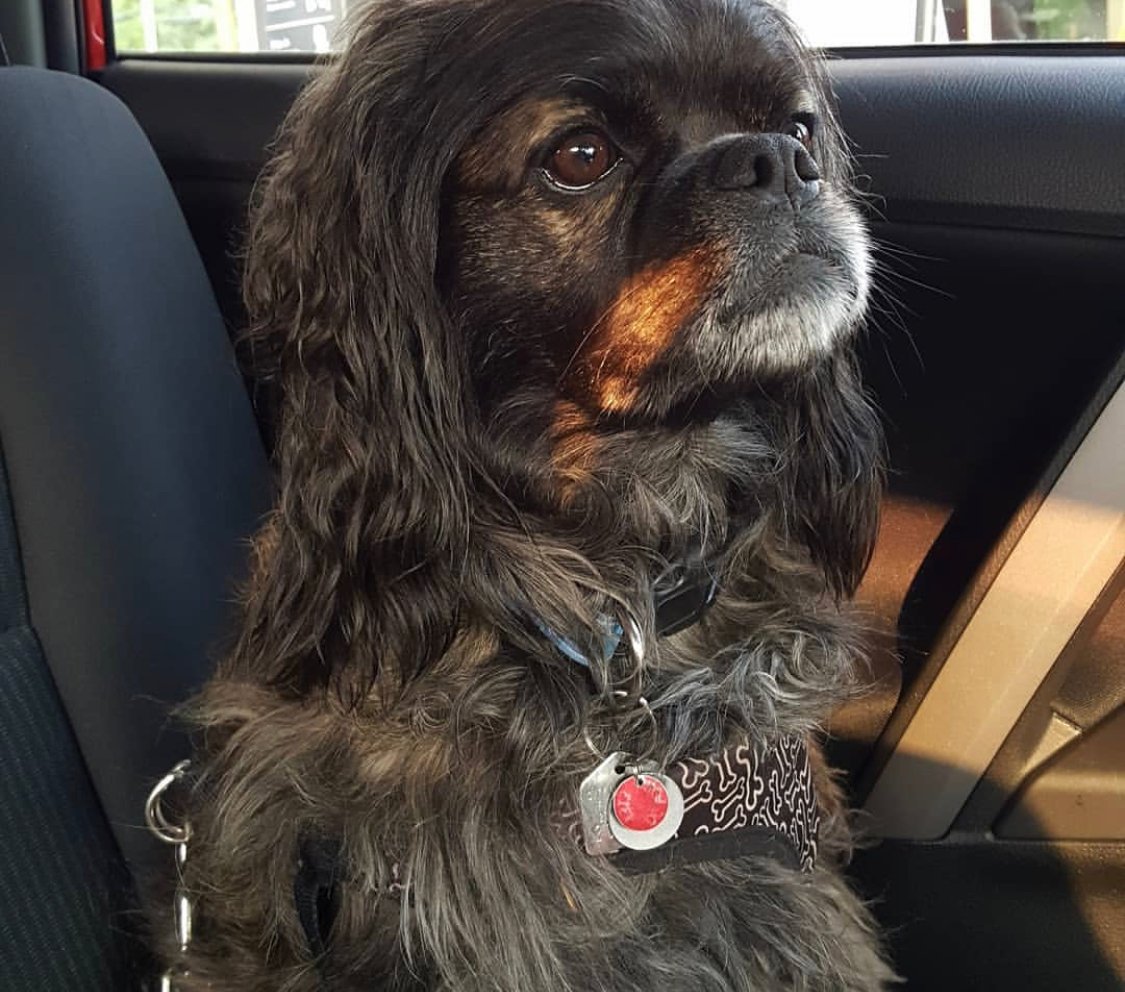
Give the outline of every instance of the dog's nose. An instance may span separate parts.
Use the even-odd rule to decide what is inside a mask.
[[[816,162],[801,142],[787,135],[772,133],[740,135],[724,139],[716,150],[712,180],[713,187],[722,190],[745,190],[762,199],[776,201],[786,198],[797,208],[818,196],[820,175]]]

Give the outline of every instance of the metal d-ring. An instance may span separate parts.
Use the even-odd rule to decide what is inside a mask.
[[[598,694],[612,703],[613,708],[620,712],[631,708],[631,704],[640,694],[640,684],[643,677],[645,650],[644,638],[640,626],[634,618],[628,617],[616,623],[617,636],[614,653],[605,659],[604,683],[600,673],[596,673],[594,681]],[[616,646],[623,642],[631,663],[623,679],[615,681],[612,677],[613,660],[619,656]],[[623,706],[618,705],[621,700],[627,703]]]
[[[605,759],[609,753],[596,745],[591,736],[588,726],[583,726],[583,738],[588,748],[595,757],[600,761]],[[629,694],[624,690],[614,690],[610,693],[614,699],[627,699]]]
[[[640,625],[631,617],[627,617],[620,625],[633,663],[633,682],[636,689],[643,673],[643,663],[645,655],[644,637]],[[627,689],[611,689],[608,695],[615,701],[633,701],[644,710],[650,721],[652,731],[650,744],[644,753],[631,763],[639,764],[645,761],[655,752],[659,734],[659,726],[655,716],[646,698],[638,692]],[[588,727],[583,727],[583,738],[589,750],[599,761],[605,759],[609,752],[597,746],[590,734]]]
[[[636,703],[644,712],[648,716],[651,728],[650,743],[646,750],[630,762],[631,765],[641,765],[654,755],[659,737],[659,726],[654,713],[646,698],[642,696],[636,696]],[[584,741],[591,752],[599,761],[604,760],[609,753],[596,745],[591,736],[588,727],[583,727],[583,734]],[[629,694],[624,690],[615,690],[613,694],[615,698],[629,698]]]
[[[165,843],[176,845],[186,844],[191,839],[191,828],[189,823],[175,824],[168,820],[163,809],[162,800],[164,794],[170,787],[183,781],[186,777],[191,763],[186,759],[176,764],[170,771],[159,780],[150,793],[146,802],[144,812],[146,824],[151,833]]]
[[[651,734],[650,743],[648,748],[637,760],[638,764],[649,759],[656,753],[659,736],[659,725],[652,709],[645,696],[637,696],[637,704],[642,708],[649,719]]]

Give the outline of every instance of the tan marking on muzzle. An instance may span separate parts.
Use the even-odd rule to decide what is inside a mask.
[[[591,391],[602,409],[613,412],[625,411],[636,397],[642,376],[667,349],[684,323],[699,307],[715,283],[721,269],[721,257],[716,251],[698,248],[668,260],[647,266],[624,283],[613,302],[592,331],[582,362]]]

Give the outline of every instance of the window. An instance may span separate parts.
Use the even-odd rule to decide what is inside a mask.
[[[323,52],[332,50],[333,40],[346,12],[347,0],[113,0],[113,21],[115,46],[118,52],[218,52],[269,53],[290,51]]]
[[[1125,0],[929,0],[779,0],[812,44],[825,47],[1034,41],[1125,41]]]
[[[1027,41],[1125,41],[1125,0],[775,0],[796,22],[813,45],[828,47],[870,46],[968,42]],[[116,48],[120,52],[232,52],[255,53],[331,51],[350,0],[112,0]]]

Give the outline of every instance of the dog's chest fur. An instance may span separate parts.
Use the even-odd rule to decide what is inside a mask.
[[[655,990],[872,990],[890,976],[878,954],[869,916],[838,873],[851,842],[837,790],[816,758],[822,818],[819,864],[808,874],[763,857],[713,862],[646,875],[627,875],[605,858],[587,855],[573,828],[579,784],[597,763],[583,731],[606,749],[640,753],[651,745],[652,727],[638,709],[618,719],[599,707],[583,670],[561,657],[540,633],[513,639],[521,624],[498,624],[467,607],[457,636],[440,660],[404,685],[379,678],[360,706],[347,705],[330,692],[291,697],[228,669],[208,685],[197,708],[208,741],[195,806],[187,882],[197,899],[198,924],[186,988],[256,990],[447,989],[462,992],[651,992]],[[583,445],[608,444],[573,430],[568,465],[577,499],[587,492],[611,493],[612,520],[633,530],[633,541],[615,534],[613,545],[642,547],[670,534],[722,534],[722,592],[701,622],[672,637],[649,639],[642,688],[657,718],[659,762],[714,755],[736,740],[758,742],[794,732],[807,738],[847,690],[860,652],[853,624],[826,590],[823,573],[792,536],[793,444],[760,417],[746,416],[741,422],[716,423],[687,444],[649,440],[646,473],[597,473],[597,464],[630,465],[619,453],[583,451]],[[338,839],[345,868],[326,961],[312,961],[293,898],[300,843],[310,836]],[[518,536],[492,534],[497,558],[524,567],[524,586],[537,604],[559,586]],[[725,477],[760,480],[743,493],[746,521],[735,529]],[[611,564],[623,579],[644,568],[648,558],[619,554]],[[561,575],[572,557],[553,557]]]
[[[444,661],[399,696],[350,711],[331,702],[284,702],[268,690],[217,680],[206,690],[205,709],[214,747],[197,814],[189,881],[200,900],[189,989],[335,989],[592,990],[872,989],[888,974],[873,949],[868,916],[835,871],[850,842],[835,789],[822,771],[818,785],[824,806],[820,864],[807,876],[765,858],[701,865],[656,875],[625,876],[604,859],[588,856],[567,827],[579,784],[595,762],[575,726],[590,689],[566,667],[535,665],[502,645],[493,631],[464,632]],[[855,656],[847,621],[829,607],[820,616],[771,604],[769,615],[727,593],[716,604],[707,622],[655,647],[669,658],[666,671],[656,659],[647,688],[658,711],[669,758],[708,753],[755,727],[805,731],[816,718],[810,700],[835,696]],[[326,969],[319,973],[309,957],[292,898],[299,840],[311,834],[342,838],[346,868]],[[709,678],[678,663],[688,655],[737,642],[735,630],[754,631]],[[617,747],[639,746],[645,727],[627,725]],[[590,729],[608,740],[617,732],[608,719]],[[801,698],[799,708],[779,704],[788,695]]]

